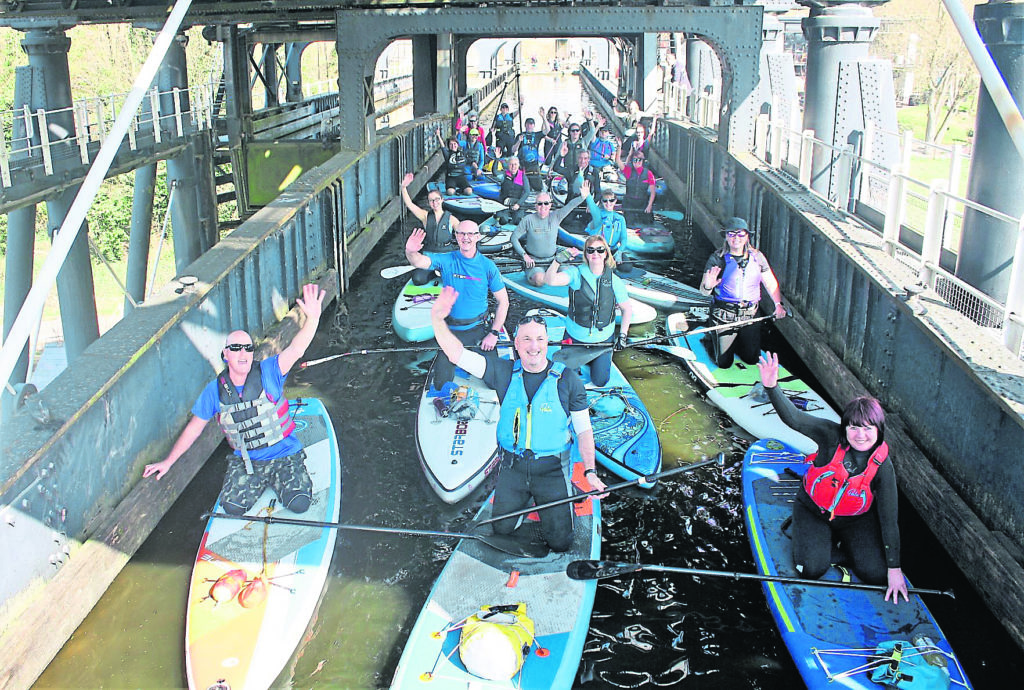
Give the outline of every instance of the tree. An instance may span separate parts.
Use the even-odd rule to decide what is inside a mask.
[[[878,10],[878,14],[888,26],[876,43],[876,52],[893,60],[896,65],[903,64],[905,70],[912,70],[915,84],[914,93],[926,106],[927,117],[924,140],[934,143],[941,140],[950,122],[951,116],[977,92],[979,85],[978,73],[966,49],[943,4],[938,0],[898,0]],[[967,5],[972,8],[983,0],[966,0]]]

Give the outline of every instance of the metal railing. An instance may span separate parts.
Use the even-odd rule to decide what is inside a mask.
[[[54,173],[54,157],[67,149],[67,142],[72,141],[82,165],[90,165],[103,142],[111,130],[128,94],[120,93],[74,101],[70,107],[48,110],[25,107],[0,112],[0,186],[12,187],[11,164],[41,162],[46,176]],[[144,135],[159,144],[164,140],[180,138],[188,131],[211,127],[215,108],[216,83],[209,82],[193,85],[188,90],[176,89],[169,91],[150,90],[132,121],[127,137],[131,151],[137,149],[137,139]]]
[[[855,215],[880,231],[887,253],[918,272],[920,286],[933,290],[949,305],[979,325],[1002,331],[1004,344],[1021,357],[1022,349],[1013,285],[1024,286],[1024,248],[1014,259],[1008,300],[994,299],[956,275],[957,259],[960,255],[965,209],[969,209],[1011,226],[1019,239],[1018,246],[1024,245],[1024,217],[1015,218],[964,197],[960,191],[963,187],[962,170],[969,158],[960,145],[945,147],[914,140],[911,133],[898,134],[868,125],[864,131],[860,149],[870,151],[875,137],[899,137],[899,161],[891,166],[857,153],[852,145],[838,147],[816,138],[814,131],[797,129],[801,114],[794,110],[792,123],[783,123],[761,114],[756,121],[753,154],[770,166],[792,175],[810,191],[838,211]],[[913,152],[925,150],[949,157],[950,163],[945,180],[925,181],[909,176]],[[824,195],[812,187],[812,165],[815,161],[830,160],[826,173],[832,176],[831,193]]]

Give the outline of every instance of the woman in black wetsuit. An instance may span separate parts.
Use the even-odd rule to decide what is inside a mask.
[[[811,464],[803,478],[803,489],[794,501],[792,542],[794,565],[803,577],[818,579],[830,568],[833,539],[837,540],[850,560],[853,572],[865,583],[887,585],[885,599],[896,603],[900,594],[908,601],[907,587],[900,565],[900,541],[895,473],[884,438],[884,411],[876,398],[857,397],[845,406],[840,424],[799,411],[778,386],[778,355],[766,352],[758,362],[762,382],[777,413],[784,423],[807,436],[818,445],[819,453],[808,457]]]

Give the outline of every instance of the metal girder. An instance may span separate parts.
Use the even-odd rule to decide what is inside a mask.
[[[395,38],[414,35],[455,33],[499,37],[609,37],[658,32],[686,32],[699,35],[713,47],[721,61],[723,72],[723,115],[728,116],[757,84],[763,10],[759,7],[647,6],[632,7],[578,6],[506,7],[340,11],[337,16],[337,47],[340,63],[350,67],[341,70],[339,81],[342,146],[359,151],[365,146],[363,89],[359,80],[370,74],[381,51]]]

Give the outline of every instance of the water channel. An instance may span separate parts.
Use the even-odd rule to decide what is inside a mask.
[[[713,689],[801,687],[801,680],[780,639],[757,583],[645,573],[600,583],[578,685],[585,688],[666,687]],[[701,397],[678,363],[657,354],[626,350],[615,359],[634,384],[660,427],[666,468],[726,451],[725,468],[708,468],[662,481],[654,491],[622,491],[604,502],[603,558],[724,570],[755,571],[743,526],[739,464],[750,439]],[[223,475],[222,452],[215,453],[40,679],[35,687],[145,688],[184,687],[184,616],[189,575],[204,527],[199,516],[214,503]],[[416,456],[413,419],[430,354],[396,353],[343,358],[290,376],[288,395],[322,398],[338,433],[344,467],[342,519],[347,522],[457,531],[464,529],[483,497],[482,492],[455,506],[444,505],[427,486]],[[305,639],[274,687],[387,688],[410,628],[454,544],[438,539],[341,532],[324,598]],[[1024,672],[1024,656],[1010,641],[908,505],[900,506],[905,569],[917,585],[957,590],[958,599],[929,602],[978,688],[1009,687],[1003,682]],[[398,223],[353,281],[352,287],[325,316],[307,359],[358,349],[401,345],[390,327],[390,312],[401,281],[380,279],[380,268],[404,264],[403,241],[415,221],[410,217]],[[663,273],[694,285],[711,247],[699,233],[676,223],[677,262],[662,265]],[[512,294],[513,315],[523,314],[530,304]],[[783,344],[777,344],[791,369],[797,366]]]

